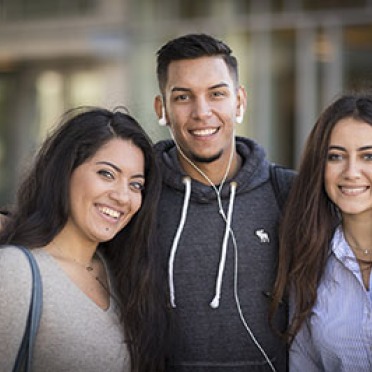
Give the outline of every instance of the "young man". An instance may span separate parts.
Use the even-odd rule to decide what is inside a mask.
[[[286,347],[272,332],[268,323],[268,311],[278,252],[277,226],[280,212],[270,175],[270,164],[265,158],[264,150],[252,140],[235,136],[235,125],[242,122],[247,103],[246,92],[239,84],[237,62],[228,46],[208,35],[194,34],[171,40],[158,51],[157,74],[161,94],[155,98],[155,109],[161,125],[167,125],[174,140],[160,141],[156,146],[163,173],[163,188],[159,212],[159,237],[167,264],[170,296],[173,320],[172,350],[169,371],[227,371],[231,372],[254,371],[286,371]],[[282,328],[286,323],[286,309],[284,304],[281,313],[276,320]],[[293,176],[293,171],[284,175],[286,193]]]

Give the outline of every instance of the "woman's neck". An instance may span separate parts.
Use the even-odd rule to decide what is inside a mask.
[[[372,264],[372,221],[369,219],[362,219],[354,217],[356,218],[343,218],[343,226],[344,236],[354,254],[359,266],[362,277],[363,283],[368,292],[370,289],[370,279]]]
[[[96,251],[98,244],[94,242],[83,239],[77,234],[73,231],[74,229],[69,228],[69,223],[67,223],[63,229],[53,239],[50,244],[52,250],[56,250],[62,255],[78,262],[85,263],[91,263],[94,255]]]
[[[367,256],[372,258],[372,221],[368,219],[369,220],[362,220],[355,218],[344,218],[343,223],[343,229],[345,238],[357,257]]]

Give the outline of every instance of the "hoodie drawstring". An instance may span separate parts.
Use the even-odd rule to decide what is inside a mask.
[[[215,296],[210,305],[213,308],[218,308],[221,295],[222,280],[225,267],[228,242],[231,229],[232,216],[237,185],[236,182],[231,182],[230,186],[231,190],[227,217],[222,208],[222,204],[219,193],[217,193],[218,202],[221,207],[220,207],[219,211],[226,224],[220,259],[218,272],[215,289]],[[168,265],[168,277],[170,296],[170,303],[173,308],[176,307],[175,298],[174,275],[174,262],[180,239],[185,223],[187,215],[191,191],[191,181],[189,177],[184,177],[183,182],[185,185],[185,191],[181,217],[173,242],[170,253]]]
[[[220,300],[221,294],[222,280],[225,267],[227,250],[228,241],[230,233],[234,202],[236,190],[237,185],[235,181],[230,183],[231,190],[227,218],[222,208],[220,209],[220,213],[225,221],[226,225],[225,228],[225,232],[223,241],[221,254],[219,266],[218,273],[216,281],[215,296],[209,305],[213,308],[218,308]]]
[[[186,219],[188,208],[191,192],[191,181],[189,177],[184,177],[183,182],[185,185],[185,190],[184,199],[181,217],[174,240],[173,241],[168,264],[168,275],[170,295],[170,301],[172,307],[176,307],[175,301],[174,278],[174,262],[177,249],[181,234],[183,230]]]

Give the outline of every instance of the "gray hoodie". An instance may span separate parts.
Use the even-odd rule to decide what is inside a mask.
[[[271,330],[268,323],[268,310],[278,254],[277,226],[280,213],[269,177],[269,163],[265,158],[264,150],[251,140],[237,136],[237,150],[243,160],[242,168],[234,178],[226,181],[220,193],[224,216],[220,213],[215,189],[189,178],[180,167],[173,141],[161,141],[156,146],[162,168],[163,188],[159,210],[159,238],[164,257],[164,263],[167,267],[173,320],[172,356],[168,371],[227,371],[232,372],[273,370],[265,357],[269,358],[276,371],[286,371],[286,347]],[[287,309],[283,306],[276,320],[281,328],[286,327]],[[287,177],[292,179],[293,173],[289,172]]]

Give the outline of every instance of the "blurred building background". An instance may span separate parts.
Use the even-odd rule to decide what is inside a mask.
[[[269,159],[295,168],[305,139],[319,112],[340,93],[350,89],[369,88],[372,82],[372,0],[52,0],[0,0],[0,205],[10,202],[19,176],[40,140],[66,109],[85,104],[112,107],[123,105],[142,123],[155,141],[168,136],[167,130],[159,127],[153,109],[153,98],[158,92],[155,76],[155,55],[158,48],[169,39],[190,32],[206,32],[224,40],[230,45],[238,58],[241,82],[248,91],[249,104],[243,125],[239,126],[238,133],[254,138],[267,148]]]

